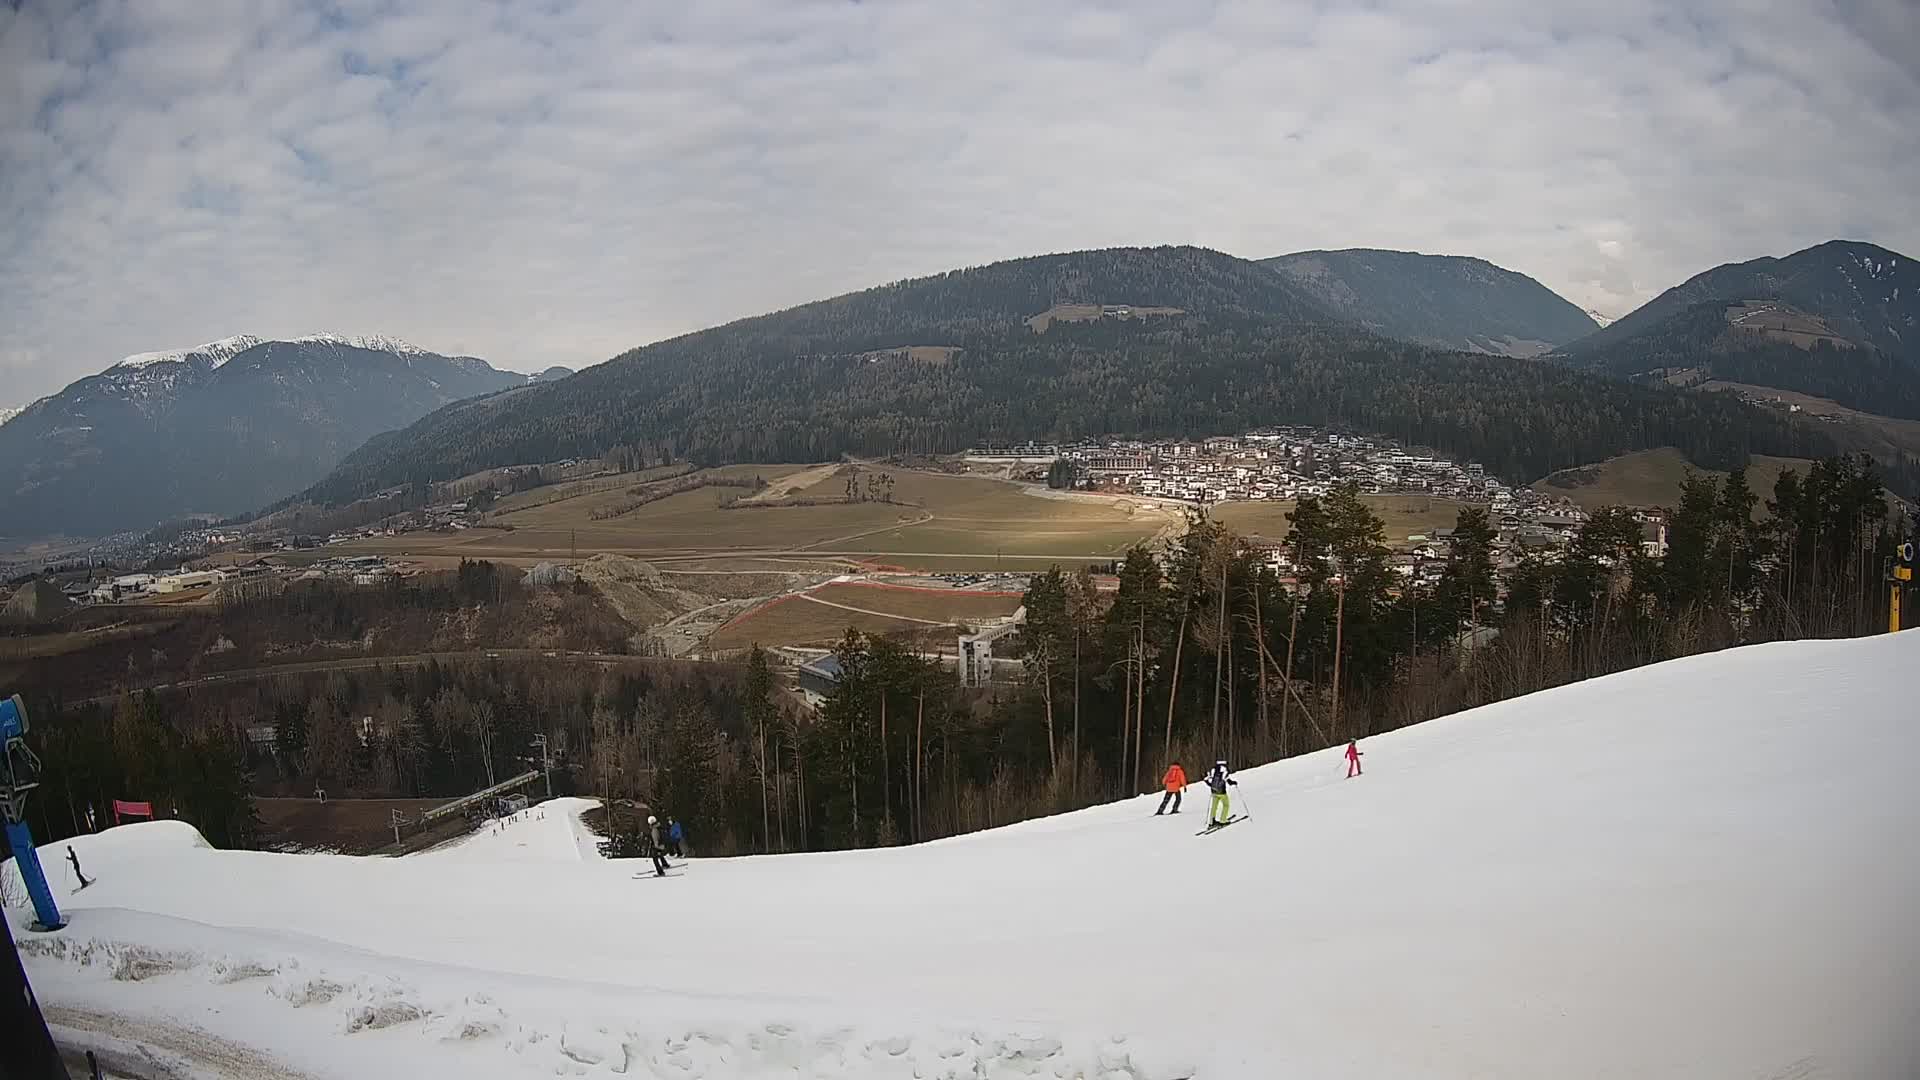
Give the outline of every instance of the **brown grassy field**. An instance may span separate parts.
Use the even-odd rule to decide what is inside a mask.
[[[833,583],[768,603],[747,612],[718,629],[708,640],[708,647],[715,650],[741,649],[756,643],[767,646],[828,644],[840,638],[848,627],[871,633],[908,634],[943,640],[952,637],[956,625],[1009,616],[1021,605],[1017,594],[857,583]]]
[[[1179,513],[1138,500],[1045,498],[1002,480],[862,467],[862,474],[884,470],[894,477],[893,503],[872,502],[720,509],[721,500],[740,495],[740,489],[704,489],[673,495],[613,519],[593,520],[593,511],[629,500],[624,487],[587,491],[570,498],[529,506],[496,520],[515,526],[509,531],[482,529],[361,540],[329,548],[329,553],[378,553],[419,557],[529,560],[606,552],[656,560],[699,555],[736,556],[777,553],[825,558],[842,556],[904,567],[979,568],[1001,564],[1038,566],[1109,558],[1179,522]],[[792,493],[795,497],[844,498],[844,477],[796,465],[728,467],[713,473],[762,476],[771,483],[807,470],[820,479]]]
[[[1682,483],[1689,472],[1720,477],[1723,473],[1696,467],[1676,449],[1669,447],[1623,455],[1589,467],[1557,473],[1532,485],[1537,492],[1568,498],[1588,510],[1610,505],[1672,508],[1679,500]],[[1808,460],[1755,455],[1748,469],[1748,486],[1765,501],[1781,472],[1792,468],[1804,473],[1811,464]],[[1764,505],[1756,507],[1756,514],[1764,514]]]
[[[1461,503],[1454,500],[1406,495],[1363,496],[1363,500],[1382,519],[1389,546],[1404,545],[1409,535],[1430,533],[1434,528],[1454,526]],[[1291,527],[1286,515],[1294,509],[1293,501],[1256,501],[1219,504],[1211,509],[1211,516],[1239,533],[1278,539],[1285,537]]]
[[[905,523],[838,543],[819,545],[820,551],[877,555],[902,565],[913,565],[912,557],[967,555],[1035,556],[1072,560],[1111,558],[1181,520],[1178,513],[1144,500],[1094,497],[1066,498],[1040,496],[1016,484],[994,479],[934,473],[895,471],[895,499],[921,507],[927,520]],[[809,490],[827,494],[844,481],[832,476]]]
[[[533,507],[590,494],[624,490],[633,486],[678,475],[687,471],[685,466],[671,465],[619,475],[563,482],[507,495],[497,500],[492,511],[495,516],[506,517]]]
[[[1821,319],[1812,314],[1785,307],[1774,301],[1746,301],[1726,309],[1725,316],[1729,323],[1744,330],[1789,343],[1803,349],[1809,349],[1822,340],[1842,345],[1846,341]]]
[[[810,590],[809,595],[826,602],[874,612],[944,623],[959,622],[1010,616],[1020,606],[1021,596],[1013,593],[913,587],[863,583],[832,583]]]
[[[826,646],[838,641],[849,627],[871,634],[916,636],[946,641],[956,633],[951,628],[850,611],[812,602],[796,596],[790,596],[758,608],[723,626],[708,637],[707,648],[714,651],[745,649],[757,643],[764,646],[801,645]]]
[[[1046,311],[1028,318],[1027,325],[1036,332],[1045,332],[1052,322],[1077,322],[1098,320],[1103,316],[1102,304],[1055,304]],[[1167,316],[1184,314],[1183,310],[1171,307],[1130,307],[1130,317]]]

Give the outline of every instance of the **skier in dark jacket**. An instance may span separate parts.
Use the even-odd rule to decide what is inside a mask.
[[[676,857],[685,857],[683,845],[684,839],[684,832],[681,824],[677,819],[670,816],[668,820],[668,830],[667,837],[669,853]]]
[[[646,836],[648,853],[652,860],[657,876],[665,876],[669,865],[666,858],[661,826],[657,816],[648,816]]]
[[[1206,776],[1205,781],[1212,793],[1209,814],[1209,823],[1214,826],[1225,825],[1230,819],[1230,797],[1228,791],[1229,786],[1237,786],[1237,780],[1230,778],[1226,761],[1218,760]]]

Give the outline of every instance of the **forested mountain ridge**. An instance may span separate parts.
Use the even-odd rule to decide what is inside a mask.
[[[36,402],[0,428],[0,515],[10,535],[91,534],[138,528],[191,513],[230,514],[248,510],[311,484],[372,434],[405,425],[447,402],[525,382],[525,375],[501,371],[476,358],[443,356],[388,339],[324,335],[276,342],[243,335],[197,348],[132,356]]]
[[[617,445],[699,462],[829,460],[842,454],[951,453],[984,438],[1072,438],[1099,434],[1192,435],[1283,423],[1316,424],[1382,433],[1478,460],[1519,481],[1638,448],[1678,445],[1705,466],[1739,464],[1749,451],[1806,457],[1832,449],[1822,433],[1734,402],[1632,385],[1562,367],[1435,350],[1381,338],[1328,316],[1278,275],[1251,262],[1190,247],[1083,252],[1026,259],[891,285],[683,336],[632,351],[566,379],[448,406],[408,428],[372,439],[304,497],[335,504],[399,484],[442,480],[488,467],[599,454]],[[1182,315],[1055,324],[1036,334],[1024,320],[1062,301],[1175,307]]]
[[[1575,358],[1594,353],[1647,331],[1691,306],[1710,301],[1777,300],[1824,320],[1839,335],[1853,342],[1870,345],[1889,356],[1920,362],[1920,261],[1867,242],[1834,240],[1780,258],[1768,257],[1715,267],[1663,292],[1658,297],[1599,331],[1569,345],[1562,351]]]
[[[1692,305],[1620,341],[1573,359],[1575,364],[1623,378],[1660,379],[1674,377],[1689,385],[1716,380],[1788,390],[1828,399],[1863,412],[1920,420],[1920,365],[1833,333],[1826,320],[1776,301],[1709,301]]]
[[[1534,279],[1477,258],[1370,249],[1305,251],[1261,260],[1261,264],[1299,285],[1334,315],[1388,337],[1441,348],[1523,357],[1537,355],[1596,331],[1598,324],[1579,308]]]
[[[1920,420],[1920,262],[1869,244],[1835,241],[1787,257],[1719,267],[1689,280],[1610,326],[1561,350],[1558,357],[1574,365],[1623,377],[1664,377],[1679,370],[1693,381],[1716,380],[1752,384],[1825,398],[1867,413]]]

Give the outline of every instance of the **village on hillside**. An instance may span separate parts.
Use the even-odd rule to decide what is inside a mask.
[[[1338,484],[1353,483],[1367,496],[1403,495],[1487,506],[1505,566],[1511,567],[1527,552],[1550,554],[1564,545],[1590,515],[1573,502],[1502,482],[1479,463],[1463,463],[1387,440],[1306,427],[1279,427],[1194,440],[1100,439],[1064,444],[984,444],[968,451],[966,459],[976,462],[1067,463],[1075,490],[1174,500],[1203,508],[1231,503],[1290,502],[1306,497],[1325,498]],[[1437,574],[1452,528],[1443,526],[1425,531],[1387,536],[1400,574],[1411,579]],[[1665,553],[1665,512],[1652,508],[1635,511],[1644,526],[1648,555]],[[1284,575],[1294,568],[1281,536],[1256,535],[1248,537]]]

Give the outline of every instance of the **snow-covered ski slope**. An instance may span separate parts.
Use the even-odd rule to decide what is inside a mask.
[[[601,862],[572,832],[581,802],[564,802],[449,850],[396,860],[212,851],[180,824],[135,825],[74,843],[97,886],[64,898],[72,927],[27,942],[30,973],[55,1016],[141,1031],[184,1026],[255,1047],[307,1077],[1098,1077],[1905,1078],[1920,1074],[1920,631],[1892,637],[1761,646],[1673,662],[1464,713],[1368,742],[1365,776],[1348,782],[1338,749],[1243,773],[1236,803],[1251,819],[1201,839],[1205,791],[1196,785],[1178,818],[1152,818],[1155,796],[908,849],[693,862],[681,877],[635,879],[639,864]],[[62,849],[47,864],[63,881]]]

